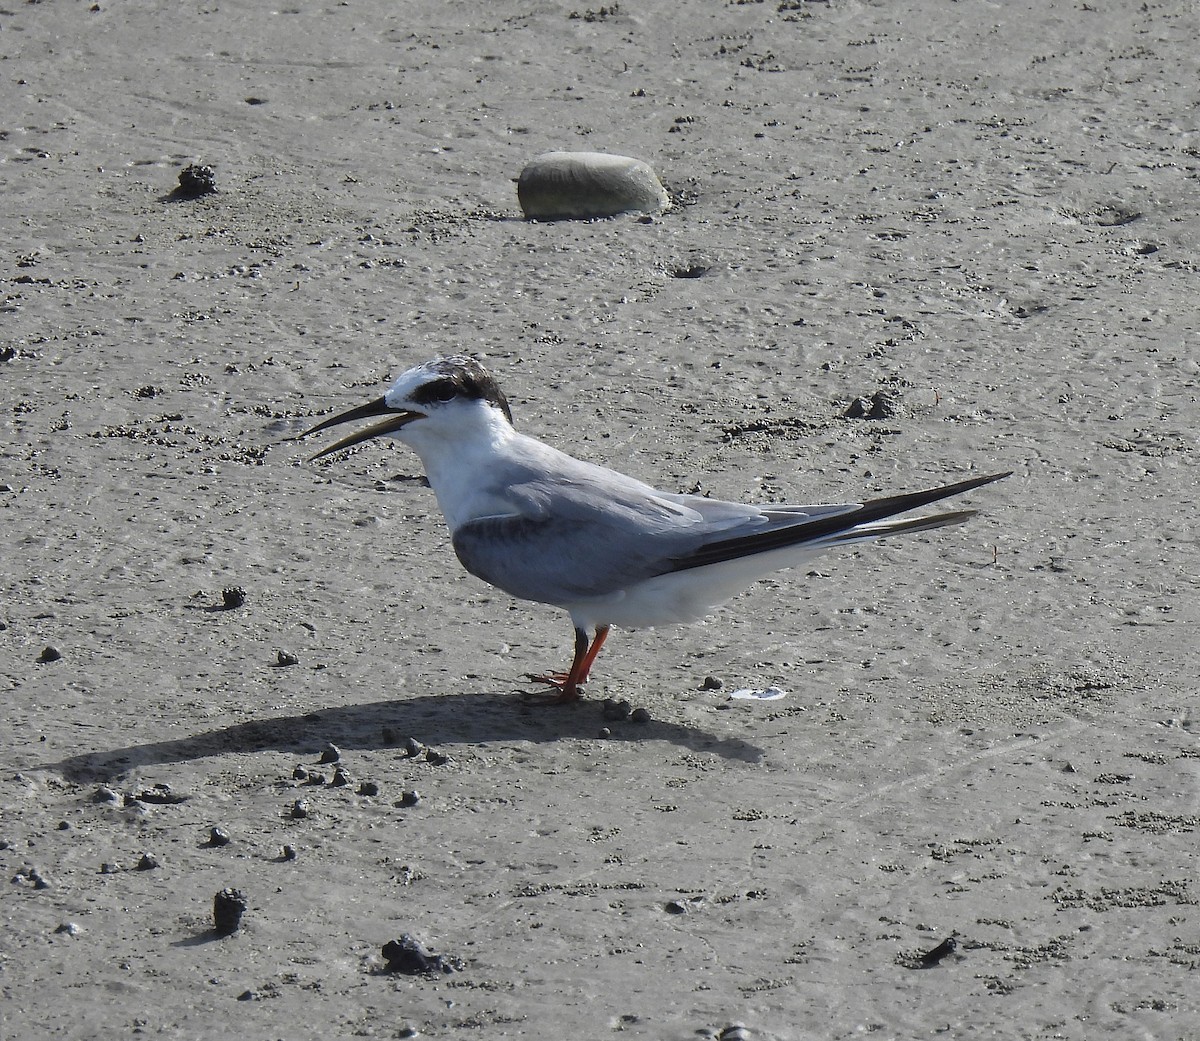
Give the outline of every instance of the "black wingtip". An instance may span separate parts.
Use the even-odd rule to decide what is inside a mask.
[[[917,492],[907,493],[865,501],[860,511],[846,515],[846,520],[852,519],[856,525],[916,509],[953,496],[960,495],[1011,476],[1014,471],[1006,471]]]
[[[720,540],[709,544],[676,565],[673,570],[684,570],[793,545],[854,541],[855,533],[866,527],[865,537],[883,537],[882,532],[869,530],[872,524],[1009,477],[1012,470],[971,479],[918,492],[907,493],[865,501],[857,508],[761,533]],[[887,527],[887,533],[914,532],[964,521],[975,511],[957,512],[899,522]]]

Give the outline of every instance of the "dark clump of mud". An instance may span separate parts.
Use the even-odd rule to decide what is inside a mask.
[[[382,947],[386,971],[411,975],[426,975],[447,974],[464,969],[464,965],[460,958],[430,953],[422,944],[409,934],[404,934],[397,940],[390,941]]]
[[[192,164],[184,168],[180,173],[178,186],[173,193],[173,198],[186,200],[199,198],[217,191],[215,171],[211,165]]]
[[[242,917],[247,907],[247,902],[243,893],[238,889],[227,888],[215,894],[213,913],[215,932],[221,936],[228,936],[236,932],[240,927]]]

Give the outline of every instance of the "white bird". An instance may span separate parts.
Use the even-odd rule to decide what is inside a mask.
[[[436,359],[405,371],[380,398],[317,423],[299,438],[357,419],[385,418],[324,448],[313,460],[385,434],[403,442],[419,455],[450,532],[456,555],[469,572],[515,597],[560,607],[570,613],[575,633],[574,661],[566,672],[527,676],[553,689],[548,703],[576,702],[612,626],[635,628],[694,622],[765,575],[800,564],[824,549],[963,522],[975,511],[960,511],[902,520],[888,518],[1005,478],[1010,470],[925,491],[838,505],[747,505],[687,494],[666,493],[614,470],[574,458],[515,429],[508,402],[491,374],[474,358],[457,356]]]

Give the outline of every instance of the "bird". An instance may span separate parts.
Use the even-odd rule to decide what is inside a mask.
[[[695,622],[766,575],[796,566],[822,551],[904,533],[921,532],[966,521],[976,511],[962,510],[898,520],[896,516],[1009,477],[1012,471],[989,474],[926,490],[849,503],[812,505],[750,505],[694,494],[666,492],[616,470],[576,458],[515,429],[510,405],[494,376],[474,356],[455,355],[436,358],[408,369],[378,398],[325,419],[294,437],[300,439],[349,422],[377,420],[315,453],[310,462],[379,437],[401,441],[418,455],[447,525],[456,555],[467,571],[516,598],[550,605],[568,611],[574,630],[574,655],[567,670],[525,674],[527,679],[545,686],[539,700],[547,705],[578,702],[612,627],[636,629]]]

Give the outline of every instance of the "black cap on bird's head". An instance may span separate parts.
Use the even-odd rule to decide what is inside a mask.
[[[398,391],[414,403],[433,405],[450,401],[456,397],[472,400],[481,400],[500,410],[511,425],[512,417],[508,402],[492,374],[477,360],[468,356],[456,356],[447,358],[439,358],[409,370],[398,379],[385,397],[390,397]]]
[[[490,372],[475,359],[467,355],[435,359],[405,371],[382,397],[324,420],[297,436],[301,438],[343,423],[377,417],[387,417],[380,421],[340,440],[311,457],[316,459],[376,437],[394,433],[411,423],[426,418],[441,407],[456,401],[481,401],[499,411],[511,426],[512,416],[508,401]]]

